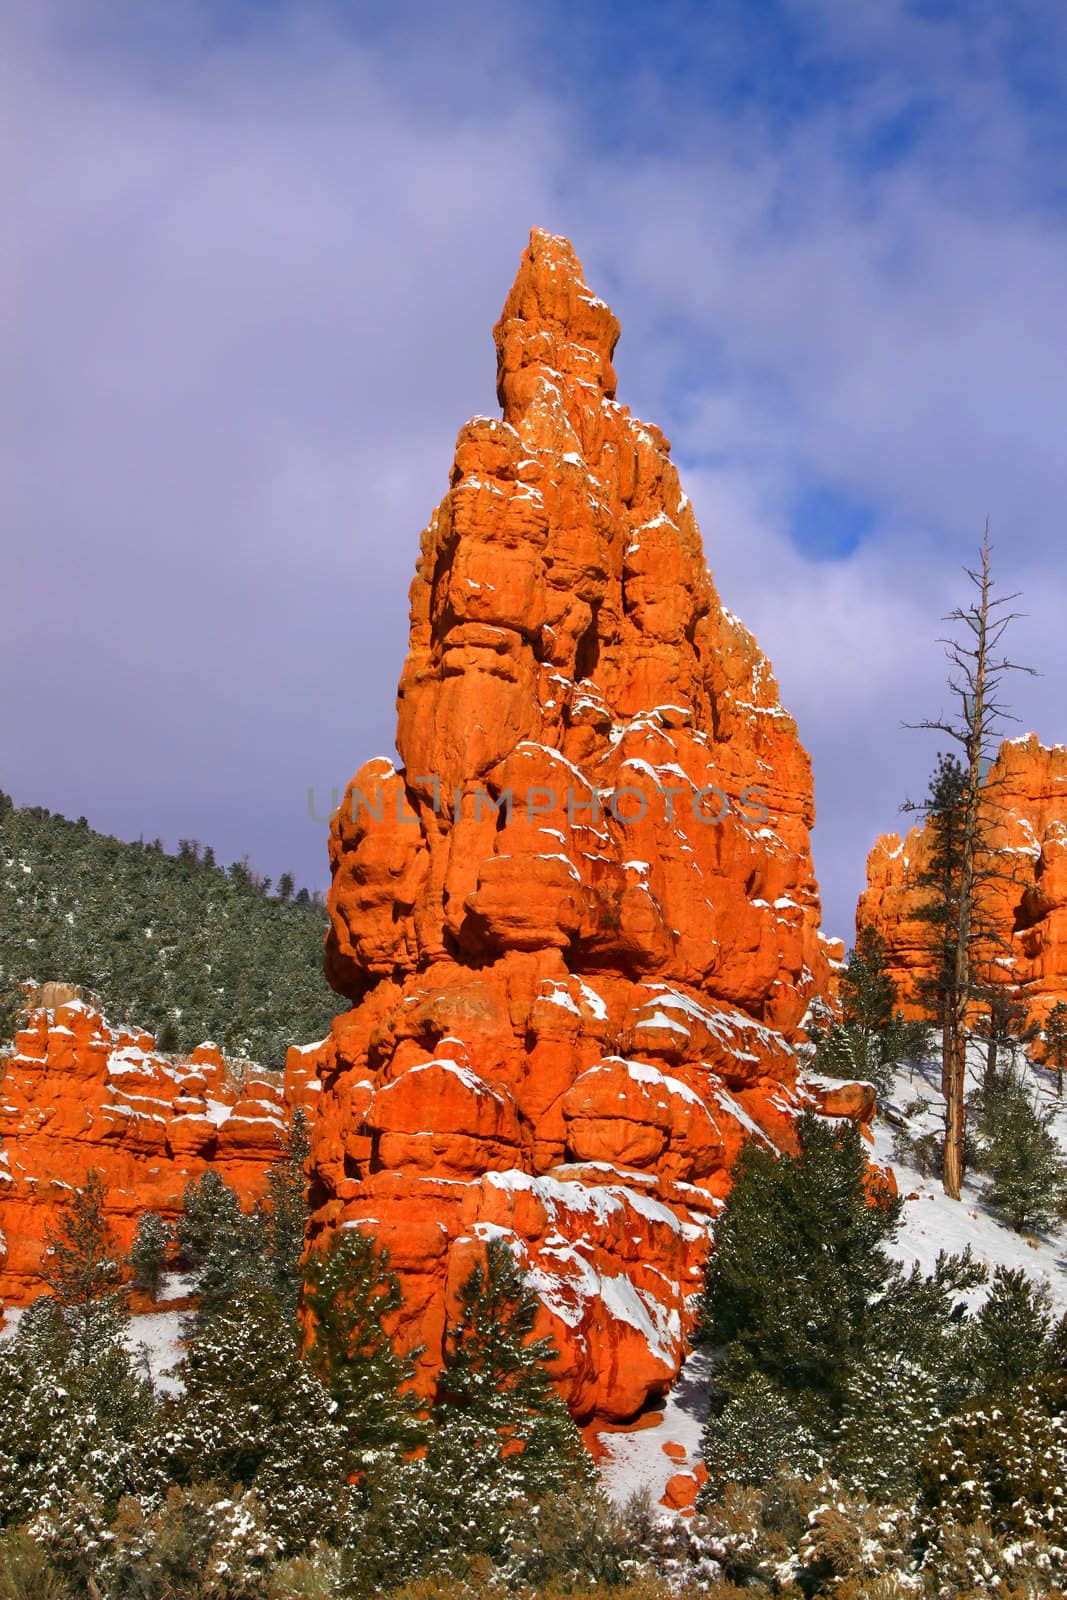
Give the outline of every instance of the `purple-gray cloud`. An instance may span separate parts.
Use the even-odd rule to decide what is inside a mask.
[[[474,10],[466,27],[361,33],[328,8],[282,11],[264,29],[219,36],[192,5],[133,50],[130,9],[88,3],[9,12],[3,29],[2,173],[8,201],[0,328],[8,377],[3,405],[4,789],[127,836],[197,836],[272,873],[326,882],[324,830],[305,814],[309,785],[323,803],[366,757],[392,747],[395,686],[406,642],[406,594],[421,528],[444,489],[455,432],[469,414],[494,407],[491,329],[532,222],[568,233],[621,318],[620,395],[671,433],[723,598],[758,632],[814,758],[820,814],[815,845],[830,927],[847,933],[867,847],[933,765],[934,745],[899,725],[937,708],[943,674],[935,637],[989,513],[1004,576],[1027,593],[1017,649],[1046,675],[1018,685],[1019,714],[1048,740],[1066,738],[1060,511],[1067,486],[1060,436],[1065,392],[1064,221],[1038,194],[1032,126],[1005,78],[996,17],[970,29],[926,26],[905,6],[872,9],[829,3],[796,8],[878,63],[861,101],[828,102],[783,134],[768,115],[673,100],[655,76],[617,114],[643,116],[639,152],[601,139],[562,75],[549,71],[519,7]],[[793,535],[797,490],[829,481],[877,508],[875,527],[853,555],[814,561]],[[870,132],[921,93],[933,108],[913,151],[877,171],[852,159]]]

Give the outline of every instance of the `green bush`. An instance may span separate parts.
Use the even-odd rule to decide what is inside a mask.
[[[735,1182],[716,1231],[716,1246],[709,1259],[701,1315],[702,1334],[724,1350],[714,1380],[714,1411],[719,1410],[758,1373],[779,1391],[814,1438],[827,1434],[841,1412],[849,1376],[869,1343],[876,1299],[894,1272],[883,1246],[896,1227],[901,1203],[887,1198],[868,1204],[866,1150],[857,1128],[849,1123],[830,1126],[809,1115],[798,1123],[799,1153],[778,1155],[752,1142],[742,1150],[735,1171]]]
[[[1024,1386],[1008,1401],[972,1405],[949,1420],[939,1432],[921,1465],[919,1477],[926,1540],[934,1540],[943,1523],[981,1524],[991,1529],[994,1535],[1010,1539],[1049,1534],[1061,1535],[1067,1523],[1067,1379],[1055,1378]]]

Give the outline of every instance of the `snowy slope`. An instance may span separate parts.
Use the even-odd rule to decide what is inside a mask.
[[[663,1495],[668,1479],[685,1468],[685,1463],[671,1458],[663,1450],[664,1443],[674,1443],[684,1447],[688,1464],[700,1460],[700,1444],[708,1403],[708,1390],[713,1357],[707,1348],[699,1348],[689,1356],[676,1383],[664,1403],[661,1419],[650,1426],[633,1431],[600,1435],[600,1444],[605,1453],[600,1465],[601,1483],[615,1504],[624,1505],[631,1495],[648,1490],[654,1503]]]
[[[991,1269],[997,1265],[1024,1269],[1030,1277],[1047,1283],[1058,1316],[1067,1311],[1067,1233],[1029,1236],[1016,1233],[983,1201],[988,1179],[979,1176],[966,1179],[960,1203],[945,1198],[938,1178],[923,1178],[913,1167],[893,1157],[893,1127],[880,1115],[875,1122],[875,1156],[892,1167],[905,1202],[901,1227],[889,1252],[907,1266],[916,1261],[927,1271],[932,1270],[939,1251],[959,1252],[969,1245],[975,1256]],[[928,1112],[907,1118],[911,1134],[940,1130],[943,1124],[943,1102],[938,1088],[940,1065],[929,1062],[912,1075],[905,1073],[897,1077],[889,1111],[900,1112],[919,1099],[928,1101]],[[1039,1068],[1025,1067],[1033,1092],[1055,1112],[1051,1128],[1067,1151],[1067,1101],[1058,1104],[1053,1097],[1051,1076]],[[980,1301],[985,1291],[978,1289],[970,1298]]]
[[[1023,1269],[1031,1278],[1047,1283],[1057,1317],[1067,1311],[1067,1230],[1051,1235],[1022,1235],[1014,1232],[984,1201],[987,1178],[969,1177],[960,1203],[947,1199],[938,1179],[923,1178],[915,1168],[894,1158],[894,1127],[880,1114],[874,1125],[874,1159],[893,1168],[904,1203],[901,1224],[889,1252],[907,1268],[916,1261],[925,1272],[932,1271],[939,1252],[957,1253],[968,1247],[991,1270],[998,1265]],[[690,1466],[698,1461],[713,1356],[703,1348],[691,1354],[665,1404],[661,1420],[632,1432],[602,1435],[601,1479],[611,1498],[621,1505],[636,1491],[647,1490],[654,1504],[659,1501],[671,1476],[686,1467],[662,1451],[667,1441],[684,1445]],[[913,1136],[942,1128],[943,1102],[938,1089],[940,1065],[932,1061],[896,1079],[888,1110],[898,1118],[919,1099],[926,1101],[928,1110],[906,1117],[907,1131]],[[1054,1114],[1051,1128],[1067,1152],[1067,1101],[1055,1101],[1052,1075],[1021,1063],[1034,1092]],[[971,1063],[971,1076],[976,1080],[982,1063],[977,1053]],[[986,1290],[977,1288],[968,1298],[980,1303]]]

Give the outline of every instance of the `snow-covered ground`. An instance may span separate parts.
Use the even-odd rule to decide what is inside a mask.
[[[663,1444],[674,1443],[685,1447],[687,1462],[691,1464],[700,1459],[700,1442],[707,1410],[712,1354],[707,1348],[699,1348],[689,1356],[676,1383],[665,1401],[661,1421],[631,1432],[601,1435],[600,1442],[605,1452],[600,1468],[601,1482],[612,1500],[622,1506],[634,1493],[648,1490],[654,1502],[662,1496],[669,1478],[685,1468],[685,1464],[664,1453]]]
[[[1047,1283],[1058,1316],[1067,1311],[1067,1232],[1029,1235],[1017,1233],[983,1201],[988,1179],[980,1176],[965,1179],[963,1197],[958,1203],[945,1197],[939,1178],[923,1178],[915,1168],[894,1158],[894,1127],[880,1114],[874,1125],[876,1159],[891,1166],[905,1201],[901,1226],[889,1252],[905,1265],[918,1262],[925,1271],[932,1270],[940,1251],[958,1253],[969,1245],[975,1257],[992,1269],[998,1265],[1024,1269],[1031,1278]],[[939,1089],[940,1064],[927,1063],[913,1074],[898,1074],[888,1110],[899,1115],[920,1099],[927,1102],[928,1110],[907,1118],[907,1130],[912,1136],[943,1128],[943,1102]],[[1033,1091],[1054,1114],[1050,1128],[1067,1151],[1067,1102],[1057,1102],[1052,1094],[1052,1077],[1040,1069],[1025,1069]],[[978,1288],[969,1298],[980,1303],[985,1291]]]
[[[1067,1312],[1067,1228],[1055,1234],[1019,1235],[984,1202],[985,1177],[968,1177],[959,1203],[946,1198],[938,1178],[923,1178],[915,1168],[894,1157],[894,1126],[880,1114],[874,1125],[874,1159],[893,1168],[904,1203],[901,1224],[889,1252],[906,1267],[917,1262],[926,1273],[933,1270],[939,1252],[961,1253],[966,1247],[991,1270],[998,1265],[1024,1269],[1032,1279],[1047,1283],[1057,1317]],[[700,1440],[707,1409],[712,1354],[700,1348],[690,1356],[664,1405],[662,1420],[632,1432],[602,1435],[601,1481],[611,1498],[621,1505],[636,1491],[647,1490],[654,1504],[660,1500],[669,1478],[687,1465],[664,1454],[663,1445],[669,1441],[685,1446],[689,1466],[700,1459]],[[907,1132],[913,1136],[943,1129],[943,1102],[939,1091],[940,1063],[930,1062],[897,1076],[888,1109],[898,1119],[919,1100],[927,1102],[927,1109],[907,1116]],[[1050,1073],[1019,1063],[1036,1097],[1053,1113],[1050,1127],[1067,1152],[1067,1100],[1057,1101]],[[974,1083],[982,1066],[979,1050],[969,1065]],[[979,1304],[986,1291],[979,1287],[966,1298]]]
[[[181,1392],[181,1385],[172,1375],[171,1371],[181,1359],[183,1327],[189,1318],[184,1310],[163,1310],[135,1315],[130,1318],[128,1337],[129,1349],[142,1355],[154,1386],[160,1393],[173,1394]],[[165,1277],[158,1304],[181,1300],[191,1292],[192,1279],[173,1272]],[[10,1306],[4,1309],[0,1323],[0,1343],[13,1336],[24,1309]]]
[[[164,1311],[140,1314],[131,1318],[129,1334],[130,1348],[143,1353],[153,1384],[157,1391],[166,1394],[179,1394],[183,1387],[171,1373],[182,1356],[182,1329],[188,1318],[182,1311]]]

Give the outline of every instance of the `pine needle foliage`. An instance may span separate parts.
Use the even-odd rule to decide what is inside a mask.
[[[1067,1004],[1060,999],[1052,1008],[1046,1021],[1044,1035],[1046,1049],[1045,1064],[1055,1073],[1057,1082],[1057,1097],[1063,1099],[1064,1073],[1067,1068]]]
[[[21,1524],[43,1513],[64,1510],[80,1497],[90,1497],[105,1518],[114,1512],[122,1495],[152,1487],[145,1465],[145,1440],[150,1436],[156,1405],[150,1384],[122,1342],[120,1323],[97,1323],[87,1355],[79,1333],[55,1299],[44,1295],[25,1312],[13,1337],[0,1347],[0,1523]]]
[[[121,1256],[105,1209],[105,1193],[100,1173],[94,1169],[88,1173],[84,1186],[75,1189],[61,1211],[55,1227],[45,1226],[46,1255],[41,1273],[63,1311],[73,1334],[75,1357],[83,1367],[89,1365],[97,1349],[108,1344],[124,1311]]]
[[[264,1222],[267,1265],[274,1292],[286,1313],[295,1318],[301,1294],[303,1275],[301,1264],[308,1216],[307,1189],[307,1165],[310,1153],[310,1137],[307,1118],[303,1108],[298,1106],[293,1112],[283,1157],[269,1169]]]
[[[211,1168],[187,1185],[183,1198],[183,1214],[178,1226],[179,1253],[183,1263],[195,1272],[200,1299],[198,1317],[205,1318],[226,1305],[239,1287],[248,1281],[265,1282],[268,1276],[265,1221],[261,1209],[245,1215],[236,1192]]]
[[[837,1078],[852,1078],[873,1083],[882,1102],[888,1099],[895,1070],[903,1063],[916,1058],[927,1050],[929,1029],[923,1022],[906,1022],[897,1007],[898,993],[889,972],[886,944],[878,931],[868,926],[860,928],[855,947],[850,951],[839,984],[840,1020],[833,1020],[818,1039],[815,1057],[816,1069]]]
[[[207,1039],[216,1039],[228,1052],[280,1067],[293,1040],[320,1038],[327,1030],[337,1007],[322,972],[322,945],[327,927],[326,907],[303,890],[293,897],[291,883],[280,884],[277,895],[242,862],[223,869],[197,841],[182,841],[177,855],[167,854],[159,842],[127,843],[39,807],[17,808],[0,794],[0,1013],[0,1043],[9,1033],[21,979],[78,983],[97,996],[109,1017],[132,1019],[156,1032],[161,1048],[182,1052]]]
[[[128,1262],[134,1283],[145,1290],[153,1300],[157,1298],[161,1279],[176,1242],[176,1233],[157,1212],[145,1212],[139,1217],[129,1255]]]
[[[447,1329],[444,1361],[432,1417],[439,1431],[457,1427],[473,1445],[489,1445],[521,1462],[521,1479],[530,1486],[559,1487],[568,1466],[584,1459],[578,1433],[549,1379],[547,1367],[558,1358],[552,1339],[532,1337],[541,1309],[537,1296],[525,1283],[508,1242],[494,1235],[486,1241],[484,1262],[475,1266],[461,1287],[456,1320]]]
[[[475,1266],[460,1289],[456,1320],[447,1328],[444,1365],[430,1419],[431,1426],[424,1461],[424,1493],[439,1549],[454,1544],[503,1560],[515,1521],[529,1516],[529,1506],[547,1495],[590,1484],[592,1465],[573,1420],[551,1384],[546,1368],[557,1356],[550,1339],[533,1337],[540,1303],[523,1278],[507,1239],[493,1235],[486,1239],[484,1261]]]
[[[987,1193],[989,1200],[1019,1232],[1049,1227],[1057,1220],[1067,1200],[1067,1161],[1056,1137],[1049,1128],[1050,1114],[1036,1103],[1029,1086],[1011,1069],[1001,1073],[982,1097],[980,1131],[983,1164],[991,1179]]]
[[[727,1347],[718,1383],[730,1387],[758,1373],[778,1387],[806,1423],[820,1430],[841,1410],[849,1372],[869,1342],[874,1302],[893,1271],[884,1247],[899,1219],[900,1203],[888,1197],[868,1203],[866,1154],[859,1132],[852,1124],[830,1126],[809,1114],[798,1123],[799,1153],[779,1155],[754,1143],[744,1147],[735,1170],[735,1183],[718,1226],[702,1304],[702,1331],[714,1344]]]
[[[1026,1384],[1053,1373],[1056,1363],[1051,1295],[1046,1285],[1036,1285],[1022,1270],[998,1266],[994,1272],[990,1292],[969,1323],[964,1338],[964,1360],[972,1393],[979,1398],[1006,1397]]]
[[[333,1399],[353,1470],[364,1472],[385,1459],[394,1459],[423,1443],[426,1432],[419,1418],[419,1403],[408,1387],[414,1375],[413,1353],[399,1354],[390,1330],[403,1301],[399,1280],[390,1267],[388,1255],[368,1233],[349,1228],[334,1234],[326,1250],[313,1251],[307,1261],[304,1304],[314,1324],[307,1358]]]
[[[224,1304],[199,1323],[180,1369],[184,1392],[167,1404],[159,1432],[158,1460],[168,1482],[188,1487],[208,1479],[241,1490],[254,1490],[266,1511],[268,1527],[288,1553],[304,1549],[317,1537],[337,1537],[343,1520],[346,1476],[343,1434],[335,1419],[335,1406],[318,1377],[299,1356],[289,1318],[267,1285],[251,1280],[237,1286]]]

